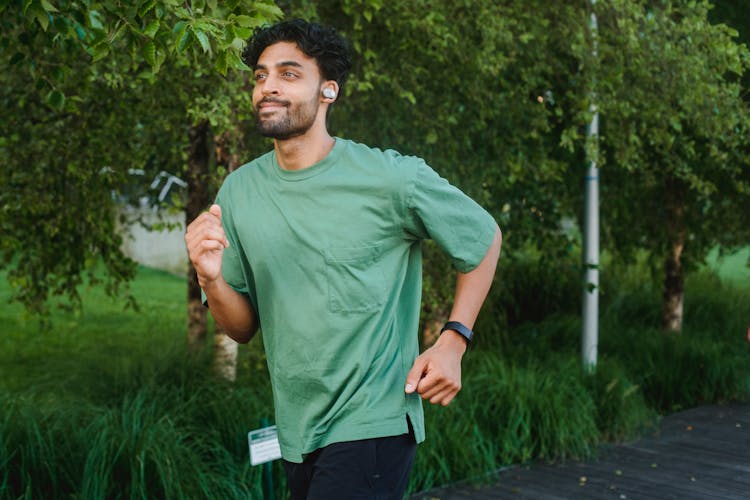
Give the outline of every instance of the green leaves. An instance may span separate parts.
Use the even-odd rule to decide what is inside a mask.
[[[108,56],[110,51],[108,44],[101,43],[97,45],[88,49],[87,50],[92,58],[92,63],[95,63],[103,59]]]
[[[258,25],[258,21],[257,19],[247,15],[238,15],[236,16],[230,16],[230,20],[234,22],[239,26],[245,28],[252,28]]]
[[[646,244],[657,250],[664,243],[662,197],[668,172],[686,183],[691,252],[697,255],[716,242],[750,240],[747,143],[750,120],[737,75],[744,75],[750,61],[748,50],[734,41],[734,30],[706,22],[707,3],[612,0],[595,3],[599,20],[598,58],[592,58],[585,3],[512,0],[497,2],[435,0],[428,9],[416,1],[344,0],[339,8],[295,0],[288,4],[290,16],[302,13],[340,27],[357,51],[354,71],[331,118],[331,130],[369,143],[419,155],[483,203],[502,221],[511,253],[524,239],[556,250],[568,242],[559,222],[578,218],[584,162],[588,149],[584,138],[593,86],[602,116],[598,160],[602,166],[603,240],[606,247],[626,252]],[[49,177],[57,183],[46,188],[61,193],[73,186],[93,199],[104,184],[65,175],[57,159],[71,156],[62,130],[76,130],[68,120],[76,117],[88,127],[85,139],[79,136],[83,167],[97,172],[105,160],[116,168],[142,168],[151,152],[161,164],[181,165],[180,128],[206,117],[217,130],[248,118],[250,106],[243,77],[232,70],[247,70],[240,58],[241,49],[254,28],[283,15],[272,2],[239,0],[229,2],[160,0],[70,2],[29,0],[7,20],[9,69],[0,77],[5,115],[4,151],[9,151],[9,169],[21,171],[31,162],[10,132],[23,130],[40,165],[33,178]],[[18,234],[19,247],[38,248],[21,231],[22,218],[8,221],[3,234]],[[16,191],[17,201],[35,205],[36,190]],[[33,130],[20,126],[19,115],[44,124]],[[109,157],[112,148],[130,152],[122,157]],[[94,245],[106,237],[97,231],[88,242]],[[22,274],[33,283],[31,263]],[[72,244],[55,241],[62,252]],[[709,225],[716,231],[698,230]]]
[[[143,29],[142,34],[150,38],[154,38],[154,37],[159,29],[161,24],[159,20],[153,20]]]
[[[56,8],[48,2],[43,0],[25,0],[23,10],[23,14],[29,18],[38,22],[44,31],[47,31],[50,23],[50,12],[58,12]]]
[[[146,0],[141,3],[138,9],[138,16],[143,18],[156,7],[156,0]]]
[[[52,90],[47,94],[46,99],[47,104],[56,111],[60,112],[64,108],[65,102],[65,95],[61,91],[57,90]]]
[[[57,41],[76,43],[90,55],[92,64],[113,58],[117,59],[116,64],[134,69],[144,63],[150,67],[150,71],[155,74],[167,60],[181,61],[186,64],[203,65],[206,71],[218,70],[224,75],[228,69],[246,69],[239,57],[245,39],[251,35],[253,28],[278,18],[284,13],[271,1],[238,0],[225,4],[215,2],[194,2],[189,5],[173,0],[147,0],[131,5],[110,1],[93,1],[81,3],[63,3],[56,6],[50,0],[25,0],[22,14],[24,22],[37,24]]]
[[[270,0],[260,0],[251,3],[249,11],[253,12],[253,18],[255,19],[256,25],[260,25],[270,20],[278,19],[284,16],[284,12]]]
[[[111,292],[134,276],[135,264],[122,254],[122,240],[115,225],[119,197],[142,195],[129,171],[143,171],[152,176],[162,169],[181,175],[187,138],[185,131],[193,120],[211,119],[217,134],[246,117],[250,108],[243,75],[227,73],[233,69],[245,69],[239,57],[244,37],[256,26],[272,20],[263,13],[281,13],[271,2],[236,0],[230,2],[159,0],[124,2],[112,0],[87,0],[80,2],[25,0],[22,9],[2,9],[4,30],[0,37],[9,71],[0,72],[0,147],[5,163],[0,172],[0,266],[14,285],[14,298],[34,313],[46,313],[51,300],[80,306],[77,288],[85,278],[102,276]]]
[[[143,56],[147,63],[153,67],[156,63],[156,47],[154,41],[149,41],[144,45],[142,50]]]
[[[174,26],[172,31],[175,36],[173,40],[176,40],[174,50],[178,52],[182,52],[186,49],[190,39],[190,34],[188,30],[188,24],[184,21],[178,21]]]
[[[750,198],[736,189],[748,178],[748,162],[744,153],[750,145],[745,131],[750,115],[736,79],[748,70],[748,49],[734,41],[735,31],[723,25],[711,24],[707,17],[710,6],[706,1],[660,3],[613,0],[598,7],[600,26],[599,52],[601,59],[597,75],[597,99],[602,115],[602,160],[605,165],[603,198],[610,207],[606,216],[610,221],[605,233],[607,246],[628,256],[646,243],[660,261],[670,246],[676,226],[688,236],[682,260],[687,269],[701,261],[711,247],[750,239]]]
[[[210,52],[211,46],[207,36],[203,31],[199,30],[193,30],[192,32],[202,48],[204,53]]]

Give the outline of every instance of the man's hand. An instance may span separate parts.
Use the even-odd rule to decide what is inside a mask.
[[[221,221],[221,207],[215,204],[210,207],[209,212],[204,212],[193,221],[187,228],[185,239],[189,257],[196,271],[200,286],[204,288],[221,277],[221,265],[223,252],[229,245]]]
[[[405,392],[410,393],[417,391],[423,399],[429,400],[433,404],[441,404],[445,406],[450,403],[461,388],[461,360],[467,346],[465,340],[458,333],[447,331],[440,336],[435,344],[417,357],[407,377]]]
[[[213,316],[216,322],[223,327],[226,333],[238,343],[247,343],[258,329],[258,319],[255,311],[246,297],[234,290],[222,277],[222,258],[224,250],[229,244],[221,222],[222,213],[219,205],[213,204],[208,211],[201,214],[188,226],[185,239],[189,257],[196,271],[199,284],[204,291]]]
[[[448,405],[461,388],[461,359],[467,347],[465,338],[453,330],[446,330],[440,336],[435,344],[417,357],[407,376],[405,392],[412,393],[416,390],[423,399],[427,399],[434,404]],[[454,303],[449,317],[449,321],[458,321],[472,329],[482,304],[486,297],[493,279],[501,247],[502,237],[500,230],[496,226],[494,239],[482,260],[476,268],[466,273],[458,273]]]

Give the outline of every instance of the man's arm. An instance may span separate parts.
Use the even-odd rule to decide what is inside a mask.
[[[255,312],[251,305],[245,297],[233,289],[221,278],[219,283],[215,282],[202,287],[206,294],[207,300],[211,313],[216,321],[232,339],[239,343],[246,343],[254,336],[258,329],[258,324]]]
[[[416,390],[423,399],[428,399],[432,404],[448,405],[461,388],[461,360],[467,346],[465,339],[455,331],[446,330],[438,339],[433,346],[423,352],[415,361],[407,377],[405,392],[411,393]],[[494,276],[502,242],[501,230],[496,227],[494,239],[483,259],[477,267],[468,273],[458,273],[453,307],[449,317],[449,321],[458,321],[472,329],[483,303],[488,293]]]
[[[219,205],[212,205],[209,211],[200,215],[188,226],[185,239],[189,257],[196,271],[199,284],[206,295],[211,312],[215,320],[231,338],[240,343],[247,343],[258,330],[258,321],[254,309],[245,297],[233,289],[224,279],[221,272],[222,254],[229,244],[221,222],[221,209]]]

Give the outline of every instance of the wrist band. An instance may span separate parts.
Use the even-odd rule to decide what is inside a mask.
[[[469,346],[473,337],[474,333],[470,328],[460,322],[456,321],[448,321],[441,330],[441,334],[447,330],[451,330],[456,332],[462,336],[465,340],[467,344],[467,348]]]

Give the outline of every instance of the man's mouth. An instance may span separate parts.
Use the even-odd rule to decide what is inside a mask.
[[[287,107],[289,103],[285,101],[273,99],[262,99],[256,107],[256,111],[261,112],[268,112],[280,109]]]

